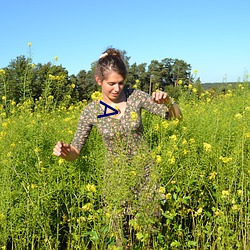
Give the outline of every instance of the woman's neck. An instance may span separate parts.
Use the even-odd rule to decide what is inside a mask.
[[[103,101],[109,105],[110,104],[118,104],[126,101],[126,98],[125,91],[123,90],[117,99],[113,100],[111,100],[107,97],[103,97]]]

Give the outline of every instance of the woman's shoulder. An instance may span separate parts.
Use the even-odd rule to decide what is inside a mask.
[[[141,90],[136,89],[132,88],[127,88],[126,91],[126,96],[131,98],[136,99],[145,98],[149,96],[147,93]]]
[[[82,111],[82,114],[80,115],[85,116],[92,117],[92,118],[96,116],[97,116],[98,110],[99,101],[93,101],[89,102],[86,106],[85,105]]]
[[[141,90],[137,89],[136,89],[129,88],[125,90],[128,92],[126,93],[127,99],[134,101],[132,102],[136,101],[143,102],[145,101],[150,97],[149,94]]]

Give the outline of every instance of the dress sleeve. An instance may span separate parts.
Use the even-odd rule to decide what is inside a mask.
[[[77,129],[75,133],[74,137],[71,144],[73,146],[80,152],[83,147],[85,144],[92,129],[93,125],[93,116],[94,110],[93,105],[90,104],[86,106],[82,112],[79,119]]]
[[[140,101],[141,105],[141,107],[154,114],[166,119],[169,119],[169,112],[168,107],[164,104],[159,104],[155,103],[150,95],[145,92],[138,90],[137,89],[138,100]]]

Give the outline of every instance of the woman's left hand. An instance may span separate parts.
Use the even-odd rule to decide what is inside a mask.
[[[152,96],[153,101],[159,104],[167,104],[171,102],[171,100],[168,94],[168,93],[160,91],[156,91],[158,92],[154,92],[153,91]]]

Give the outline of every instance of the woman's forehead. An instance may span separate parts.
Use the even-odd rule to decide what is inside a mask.
[[[123,76],[118,73],[114,71],[111,71],[107,72],[105,79],[106,81],[110,81],[119,82],[124,80]]]

